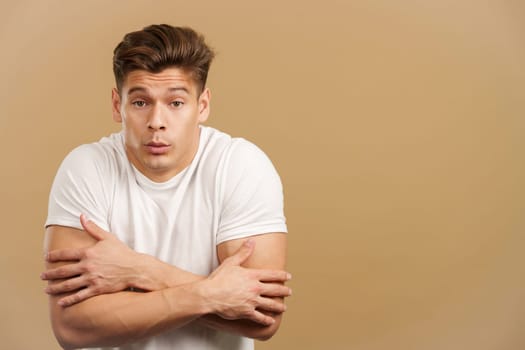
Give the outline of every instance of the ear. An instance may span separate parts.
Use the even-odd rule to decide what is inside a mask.
[[[205,88],[203,92],[201,94],[199,98],[198,104],[199,112],[199,123],[204,123],[208,118],[210,111],[210,105],[211,93],[209,89],[210,88]]]
[[[112,88],[112,112],[113,120],[118,123],[122,123],[122,116],[120,110],[121,101],[119,92],[116,88]]]

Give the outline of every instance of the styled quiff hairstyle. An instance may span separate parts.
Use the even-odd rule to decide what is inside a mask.
[[[214,52],[205,42],[204,37],[190,28],[184,27],[175,27],[165,24],[147,26],[143,30],[127,33],[114,50],[113,67],[117,88],[120,94],[126,77],[131,71],[140,70],[145,70],[152,73],[158,73],[167,68],[172,67],[180,68],[190,74],[197,86],[199,96],[205,87],[209,68],[214,57]]]

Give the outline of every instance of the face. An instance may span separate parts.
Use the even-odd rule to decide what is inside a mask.
[[[162,182],[169,180],[189,165],[197,152],[200,137],[199,124],[207,120],[209,113],[210,92],[207,88],[199,95],[198,89],[190,74],[178,68],[168,68],[158,73],[152,73],[140,70],[129,72],[123,84],[121,94],[114,88],[112,93],[113,119],[117,122],[122,123],[124,134],[127,157],[138,170],[153,181]]]

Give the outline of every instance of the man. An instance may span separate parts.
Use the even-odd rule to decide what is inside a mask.
[[[115,49],[113,63],[116,85],[112,92],[113,119],[122,124],[122,131],[92,144],[79,146],[65,158],[56,176],[50,195],[45,244],[47,269],[40,277],[49,281],[46,291],[49,295],[52,326],[59,343],[65,348],[94,347],[118,347],[125,349],[253,349],[253,339],[268,339],[277,331],[285,307],[283,299],[292,293],[284,284],[291,276],[285,271],[286,227],[283,212],[281,182],[269,159],[253,144],[201,125],[208,117],[210,109],[210,92],[205,84],[213,53],[201,36],[190,29],[153,24],[140,31],[129,33]]]

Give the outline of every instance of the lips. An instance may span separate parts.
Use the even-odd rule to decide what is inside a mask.
[[[145,146],[147,150],[150,154],[156,155],[160,155],[164,154],[168,152],[171,146],[168,144],[163,143],[159,142],[150,142],[146,144],[145,145]]]

